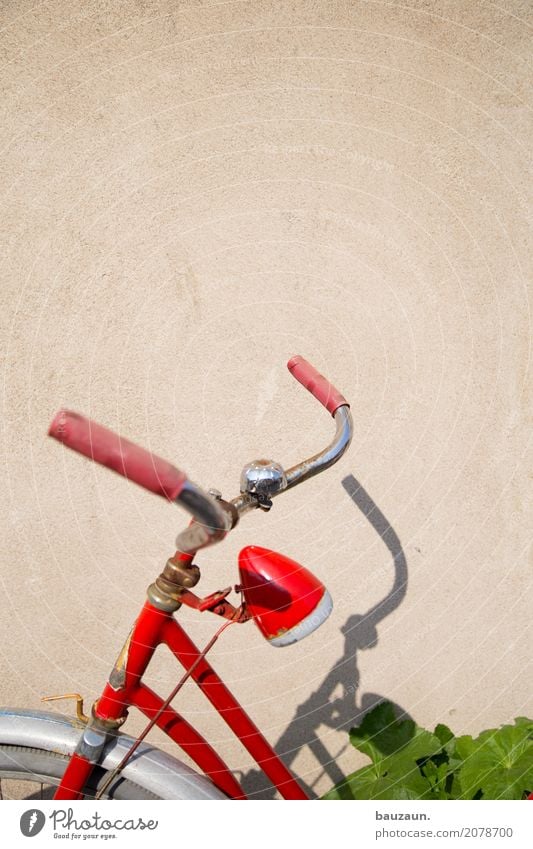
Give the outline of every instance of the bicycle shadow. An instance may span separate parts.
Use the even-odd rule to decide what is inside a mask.
[[[344,777],[335,760],[350,745],[348,740],[333,756],[322,741],[324,727],[336,730],[349,728],[359,723],[364,714],[386,697],[371,693],[359,694],[360,676],[357,664],[357,652],[376,647],[378,640],[377,625],[400,605],[406,594],[408,577],[407,560],[398,536],[384,515],[361,484],[352,474],[342,480],[342,485],[352,501],[368,520],[391,554],[393,562],[394,576],[392,588],[383,599],[363,614],[351,614],[341,628],[345,639],[343,654],[334,664],[317,690],[298,706],[292,719],[273,747],[290,768],[301,749],[307,745],[322,768],[322,772],[309,784],[298,775],[299,781],[310,798],[316,798],[315,785],[325,774],[333,785]],[[250,798],[275,799],[276,792],[260,769],[251,769],[239,780],[244,790]],[[406,712],[396,705],[398,715],[408,716]]]

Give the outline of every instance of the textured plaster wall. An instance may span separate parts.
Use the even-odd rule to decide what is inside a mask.
[[[293,352],[307,356],[343,390],[353,404],[355,435],[351,450],[333,471],[282,497],[271,514],[248,517],[225,544],[201,556],[204,593],[236,581],[236,552],[248,542],[280,549],[312,568],[329,585],[336,607],[328,624],[305,642],[283,651],[269,648],[252,626],[230,630],[213,653],[213,662],[266,733],[315,792],[325,791],[340,769],[349,770],[363,761],[345,747],[345,732],[362,708],[386,696],[425,725],[445,720],[458,732],[474,732],[532,711],[530,667],[531,573],[527,381],[529,348],[528,237],[532,18],[530,3],[440,2],[176,2],[3,1],[0,149],[4,461],[1,491],[1,702],[38,708],[41,695],[80,690],[90,701],[97,695],[152,579],[164,563],[184,520],[171,506],[46,439],[47,424],[60,404],[82,411],[180,464],[194,480],[235,496],[242,464],[265,453],[288,465],[321,447],[332,433],[330,418],[290,377],[284,364]],[[180,709],[210,735],[253,790],[260,786],[244,753],[189,685],[179,699]],[[163,652],[150,677],[161,692],[169,692],[178,672]],[[216,623],[183,613],[198,643],[206,641]]]

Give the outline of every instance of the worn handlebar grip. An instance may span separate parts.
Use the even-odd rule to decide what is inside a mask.
[[[302,357],[298,355],[291,358],[287,364],[288,369],[297,380],[333,415],[338,408],[344,405],[349,406],[348,402],[340,392],[307,361]]]
[[[61,442],[68,447],[113,470],[150,491],[173,501],[178,497],[187,479],[185,474],[166,461],[99,424],[72,411],[61,410],[56,415],[49,429],[49,435]]]

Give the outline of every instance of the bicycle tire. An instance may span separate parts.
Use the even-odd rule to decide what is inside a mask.
[[[8,708],[0,708],[0,778],[9,781],[34,781],[52,787],[57,786],[85,728],[84,723],[75,718],[43,711]],[[109,791],[104,798],[120,800],[200,799],[227,800],[227,796],[220,791],[207,776],[203,775],[170,754],[143,742],[110,786]],[[83,792],[86,799],[94,797],[106,775],[119,763],[135,741],[132,737],[119,732],[111,736]]]
[[[51,798],[63,775],[69,760],[68,756],[52,751],[16,745],[0,745],[0,791],[3,781],[31,782],[47,786],[46,795],[39,793],[39,798]],[[156,800],[161,798],[148,790],[118,775],[102,798],[110,800]],[[99,767],[95,767],[83,791],[83,799],[94,798],[106,778],[107,772]],[[25,795],[23,798],[33,798]]]

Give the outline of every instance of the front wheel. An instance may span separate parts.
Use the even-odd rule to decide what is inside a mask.
[[[52,799],[68,764],[69,757],[56,752],[16,745],[0,745],[0,799]],[[126,800],[131,799],[138,800],[157,799],[162,798],[119,775],[101,798],[105,799]],[[99,767],[95,767],[83,792],[83,799],[94,798],[105,779],[107,772]]]
[[[79,720],[58,714],[41,711],[31,711],[0,708],[0,794],[3,799],[49,799],[53,797],[84,728]],[[227,800],[226,796],[207,778],[172,756],[143,742],[124,769],[113,781],[103,798],[116,800],[181,799],[200,799]],[[93,771],[83,791],[83,798],[94,798],[109,771],[116,767],[135,740],[129,736],[119,733],[108,741],[99,764]]]

